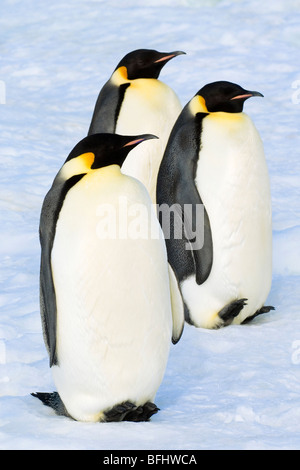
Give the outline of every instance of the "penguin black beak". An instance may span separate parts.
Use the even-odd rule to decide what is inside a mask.
[[[233,97],[231,100],[242,99],[246,100],[247,99],[251,97],[256,96],[263,97],[264,95],[259,92],[255,91],[245,91],[245,94],[241,94]]]
[[[155,63],[162,62],[162,61],[166,62],[179,55],[185,55],[186,53],[182,51],[173,51],[175,52],[168,53],[162,57],[155,61]]]
[[[154,139],[158,139],[158,137],[154,135],[150,134],[143,134],[145,135],[136,136],[138,137],[126,143],[123,147],[131,146],[134,147],[140,143],[147,140]]]

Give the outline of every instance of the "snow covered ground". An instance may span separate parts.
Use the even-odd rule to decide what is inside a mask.
[[[123,0],[72,0],[2,0],[0,22],[0,124],[1,181],[0,190],[0,281],[0,449],[300,449],[300,118],[300,0],[277,0],[266,2],[255,0]],[[155,400],[161,411],[147,423],[84,424],[58,417],[29,394],[34,391],[50,391],[54,389],[41,331],[38,295],[39,248],[38,227],[41,204],[54,176],[71,149],[87,132],[95,101],[99,91],[122,56],[137,48],[153,48],[163,51],[184,50],[187,55],[178,57],[166,65],[160,78],[173,87],[184,104],[206,83],[216,80],[229,80],[264,94],[264,99],[254,99],[246,103],[245,110],[252,117],[263,138],[271,178],[274,234],[274,272],[272,289],[267,302],[277,309],[245,326],[231,326],[218,331],[198,330],[187,325],[180,343],[172,347],[165,377]]]

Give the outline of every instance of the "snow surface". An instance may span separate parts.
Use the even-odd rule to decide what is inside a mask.
[[[300,106],[300,27],[300,0],[248,1],[228,0],[127,0],[121,1],[87,0],[1,0],[0,135],[1,161],[0,214],[1,221],[0,250],[1,259],[0,324],[0,449],[299,449],[300,445],[300,156],[299,116]],[[272,289],[267,303],[276,306],[276,311],[259,317],[249,325],[228,327],[217,331],[202,330],[187,326],[180,342],[172,347],[165,377],[155,400],[161,411],[147,423],[85,424],[59,417],[29,394],[34,391],[54,391],[41,331],[38,295],[39,256],[38,225],[41,205],[56,173],[70,150],[87,132],[98,92],[124,54],[137,48],[154,48],[161,51],[184,50],[188,55],[177,57],[166,65],[160,78],[173,87],[184,104],[206,83],[216,80],[229,80],[264,94],[264,98],[254,98],[246,103],[245,109],[253,119],[263,139],[271,178],[274,234],[274,272]]]

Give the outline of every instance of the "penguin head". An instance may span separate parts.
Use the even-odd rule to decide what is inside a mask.
[[[68,156],[63,167],[69,167],[67,174],[73,174],[71,175],[87,173],[89,171],[113,165],[121,166],[125,160],[128,154],[134,147],[147,140],[152,139],[156,139],[157,137],[151,134],[146,134],[131,136],[125,136],[116,134],[104,133],[99,134],[93,134],[86,137],[79,142],[72,150]]]
[[[204,105],[209,113],[215,112],[238,113],[242,112],[244,103],[249,98],[255,96],[264,97],[260,92],[245,90],[240,85],[225,81],[218,81],[206,85],[198,91],[197,95],[201,97],[204,101]]]
[[[141,78],[152,78],[157,79],[163,66],[171,59],[177,56],[186,53],[181,51],[167,52],[159,52],[155,50],[145,49],[139,49],[134,51],[133,51],[124,56],[117,66],[115,70],[119,69],[121,67],[125,67],[127,71],[127,78],[130,80]]]

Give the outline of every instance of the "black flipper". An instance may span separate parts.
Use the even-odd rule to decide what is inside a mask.
[[[246,299],[238,299],[225,306],[218,314],[219,316],[223,321],[223,322],[222,326],[226,326],[232,323],[233,319],[239,314],[246,304]]]
[[[41,212],[39,230],[41,249],[40,278],[40,307],[43,330],[45,342],[49,355],[50,366],[57,364],[56,343],[56,332],[57,314],[55,289],[52,274],[51,259],[51,255],[56,229],[56,225],[63,202],[67,193],[85,174],[76,175],[66,181],[62,179],[58,173],[51,188],[47,194],[44,200]]]
[[[176,122],[173,128],[160,166],[157,183],[157,193],[158,217],[165,235],[169,262],[180,283],[190,275],[195,274],[197,284],[202,284],[209,276],[213,260],[213,250],[211,229],[208,215],[204,206],[203,215],[204,219],[200,220],[199,227],[193,226],[198,205],[203,209],[203,204],[195,183],[195,179],[201,142],[202,119],[207,115],[199,112],[195,117],[190,111],[188,105],[186,105]],[[177,213],[175,221],[171,219],[169,233],[163,219],[164,210],[163,205],[174,207]],[[204,243],[199,247],[191,237],[192,233],[197,235],[200,228],[200,240]],[[176,238],[174,228],[183,236]],[[191,209],[187,215],[185,205]]]
[[[56,392],[49,393],[47,392],[37,392],[35,393],[31,393],[31,395],[37,398],[46,406],[50,407],[55,410],[56,414],[64,416],[66,416],[73,419],[69,414],[66,409],[58,393]]]
[[[259,315],[270,312],[271,310],[275,310],[276,309],[272,306],[263,306],[263,307],[256,312],[256,313],[251,316],[247,317],[242,323],[242,324],[246,324],[250,322]]]
[[[123,101],[126,90],[130,83],[125,83],[118,86],[115,85],[109,80],[103,87],[100,92],[96,102],[88,133],[88,135],[99,133],[115,133],[116,125],[121,106]]]

